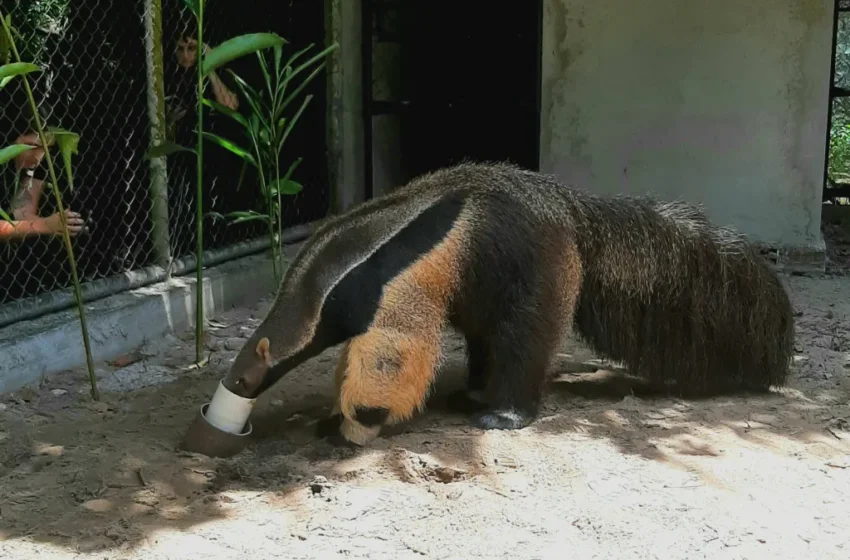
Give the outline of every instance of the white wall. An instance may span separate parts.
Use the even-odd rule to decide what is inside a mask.
[[[541,169],[601,194],[652,192],[660,196],[702,203],[714,221],[737,226],[757,241],[809,250],[821,248],[820,220],[831,50],[832,0],[544,0]]]

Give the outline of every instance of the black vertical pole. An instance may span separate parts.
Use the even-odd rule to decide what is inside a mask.
[[[362,94],[362,106],[364,133],[363,135],[364,145],[364,198],[369,201],[373,196],[373,184],[372,111],[372,22],[374,10],[372,0],[362,0],[361,22]]]

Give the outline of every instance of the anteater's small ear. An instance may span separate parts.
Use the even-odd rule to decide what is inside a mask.
[[[270,361],[270,343],[268,338],[264,337],[258,343],[256,349],[257,354],[266,361]]]

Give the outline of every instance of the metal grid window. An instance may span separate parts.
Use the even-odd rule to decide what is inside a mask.
[[[85,293],[108,292],[104,285],[160,265],[192,255],[195,248],[195,162],[192,154],[177,154],[166,157],[164,185],[144,156],[151,139],[152,118],[148,106],[153,46],[161,45],[166,134],[182,143],[195,144],[194,68],[187,63],[186,37],[194,38],[194,21],[181,0],[87,0],[0,0],[0,5],[22,37],[17,42],[23,58],[39,65],[44,72],[28,75],[45,125],[65,128],[81,135],[78,154],[74,156],[74,191],[59,177],[64,206],[84,216],[91,230],[72,239]],[[61,237],[38,236],[0,244],[0,326],[72,304],[70,273]],[[248,11],[236,2],[208,1],[204,34],[206,43],[213,46],[233,36],[249,32],[272,31],[286,38],[291,53],[313,42],[319,50],[324,43],[324,3],[310,0],[256,0]],[[304,158],[294,178],[305,186],[302,192],[285,200],[283,217],[286,228],[318,219],[327,214],[329,199],[325,137],[325,73],[305,88],[314,97],[284,147],[283,162]],[[253,175],[243,172],[240,159],[207,141],[204,146],[204,213],[259,209],[260,194]],[[0,91],[0,134],[4,146],[14,142],[31,125],[23,89],[17,80]],[[241,242],[262,239],[266,232],[259,222],[230,225],[206,215],[204,225],[204,251],[224,250]],[[5,164],[0,185],[0,207],[10,213],[30,191],[23,191],[13,164]],[[248,83],[259,87],[263,79],[255,56],[251,55],[227,65]],[[205,113],[204,129],[246,144],[239,131],[220,115]],[[156,192],[167,198],[167,227],[155,228]],[[39,216],[46,217],[54,212],[52,195],[46,188],[37,203]],[[151,7],[161,5],[161,28],[151,27]],[[238,95],[225,69],[216,74]],[[46,175],[43,162],[35,172],[36,180]],[[209,84],[204,96],[213,97]]]
[[[824,199],[837,202],[841,199],[850,197],[850,0],[836,0],[835,7],[833,72],[830,93],[830,117],[828,161],[824,194]]]

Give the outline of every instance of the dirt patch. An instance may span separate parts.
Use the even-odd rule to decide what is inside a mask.
[[[216,460],[175,450],[199,406],[208,400],[244,340],[253,331],[269,301],[250,309],[236,309],[212,321],[206,344],[212,355],[206,368],[192,369],[192,332],[152,342],[126,358],[98,365],[104,402],[90,403],[84,371],[74,371],[45,380],[40,387],[0,398],[0,557],[20,559],[79,558],[193,559],[270,558],[561,558],[566,553],[577,558],[847,558],[850,553],[850,407],[850,284],[844,277],[787,278],[798,315],[797,357],[790,387],[774,394],[693,401],[645,396],[638,385],[576,344],[567,345],[553,367],[550,389],[538,422],[523,431],[483,433],[470,427],[466,418],[441,411],[444,397],[463,382],[463,344],[456,336],[446,336],[447,363],[426,414],[390,431],[363,450],[335,448],[313,436],[314,424],[328,413],[332,400],[333,350],[300,367],[260,399],[253,417],[255,429],[249,448],[237,457]]]

